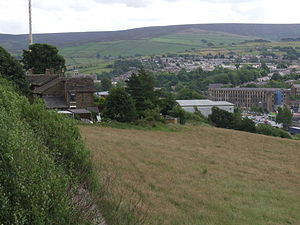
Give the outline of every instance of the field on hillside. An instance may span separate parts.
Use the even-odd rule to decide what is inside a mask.
[[[138,198],[143,200],[145,206],[137,208],[148,215],[146,222],[147,225],[240,225],[269,225],[300,224],[300,142],[229,130],[206,127],[189,127],[177,132],[146,131],[106,128],[94,126],[82,126],[81,130],[88,146],[91,150],[94,164],[96,168],[99,179],[107,172],[116,175],[115,184],[110,186],[108,194],[114,199],[123,199],[124,204],[130,204],[131,200]]]
[[[106,67],[114,62],[113,61],[96,58],[88,58],[74,57],[68,58],[70,57],[66,58],[66,66],[68,71],[78,70],[81,72],[79,73],[88,74],[95,74],[97,73],[108,72],[112,70]]]
[[[144,56],[156,54],[169,53],[174,53],[182,51],[189,50],[195,48],[206,48],[208,47],[207,43],[212,43],[217,46],[223,45],[226,46],[233,43],[238,43],[252,38],[233,35],[219,33],[209,34],[204,33],[202,34],[180,34],[163,36],[158,38],[147,39],[139,40],[126,40],[122,41],[102,42],[94,42],[78,46],[70,47],[66,47],[61,49],[61,54],[67,57],[95,57],[96,55],[107,56],[129,56],[144,55]]]

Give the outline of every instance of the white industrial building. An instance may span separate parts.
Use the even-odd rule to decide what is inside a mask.
[[[214,106],[226,111],[233,113],[234,111],[234,104],[224,101],[220,101],[202,100],[176,100],[176,101],[185,111],[194,113],[196,108],[206,117],[207,117],[212,113],[212,109]]]

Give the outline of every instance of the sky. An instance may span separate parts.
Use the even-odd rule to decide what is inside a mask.
[[[32,0],[33,28],[34,33],[49,33],[70,32],[93,31],[104,31],[121,30],[141,27],[186,24],[219,23],[300,23],[300,0]],[[28,32],[28,0],[0,0],[0,33],[19,34]]]

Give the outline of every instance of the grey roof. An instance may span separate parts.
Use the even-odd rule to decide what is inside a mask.
[[[52,75],[38,74],[35,74],[31,75],[27,75],[26,78],[29,83],[36,86],[41,86],[51,81],[52,80],[56,79],[56,78],[60,76],[56,75]]]
[[[97,107],[87,107],[86,109],[91,112],[99,113],[99,108]]]
[[[180,106],[185,107],[202,106],[233,106],[235,105],[231,103],[226,101],[220,101],[202,100],[176,100],[176,101]]]
[[[222,88],[220,87],[224,86],[224,84],[218,83],[213,83],[215,84],[210,84],[208,88],[211,89],[218,88]]]
[[[90,114],[91,112],[85,109],[69,109],[69,111],[75,114]]]
[[[51,109],[67,109],[68,107],[68,106],[64,98],[60,97],[42,97],[43,101],[44,100],[46,107],[46,108]]]
[[[300,89],[300,84],[294,84],[294,87],[298,89]]]
[[[41,94],[45,91],[52,87],[64,79],[62,78],[58,78],[54,79],[47,83],[41,86],[42,87],[35,88],[33,92],[37,94]]]

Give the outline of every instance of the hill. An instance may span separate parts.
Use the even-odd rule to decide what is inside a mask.
[[[190,225],[211,224],[215,225],[234,224],[244,225],[261,224],[300,224],[300,218],[300,195],[299,191],[300,185],[300,142],[229,130],[206,127],[190,127],[177,132],[161,132],[104,128],[92,126],[81,126],[81,132],[92,152],[93,161],[99,176],[103,176],[103,170],[108,171],[110,180],[117,175],[115,182],[108,188],[111,204],[140,216],[147,212],[148,216],[144,224],[154,225],[158,224],[165,225],[186,224]],[[145,205],[136,204],[135,199],[141,199]]]
[[[202,37],[207,33],[218,36],[222,33],[224,33],[228,36],[241,36],[245,39],[256,37],[271,40],[277,41],[283,38],[300,38],[300,24],[288,24],[284,25],[274,24],[194,24],[192,25],[179,25],[169,26],[153,27],[139,28],[127,30],[117,31],[89,32],[67,33],[45,34],[35,34],[34,39],[36,43],[47,43],[55,45],[61,48],[79,46],[94,43],[101,43],[140,40],[150,40],[153,38],[159,38],[176,34],[182,34]],[[20,50],[26,48],[27,42],[27,35],[16,35],[0,34],[0,45],[12,52],[20,52]],[[191,30],[195,31],[197,32],[191,32]]]

